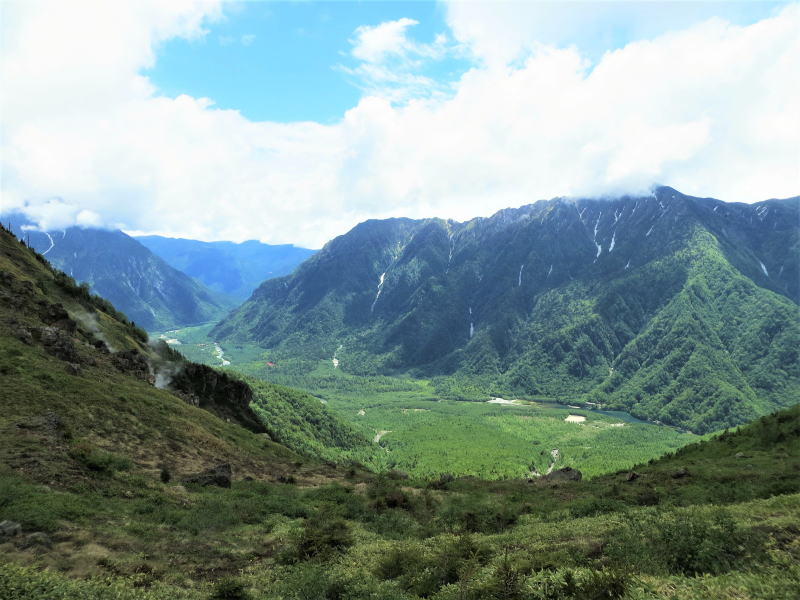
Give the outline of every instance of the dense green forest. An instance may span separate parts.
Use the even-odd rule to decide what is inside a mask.
[[[268,360],[301,367],[336,358],[341,369],[355,376],[403,375],[436,381],[441,398],[479,399],[487,394],[553,398],[626,410],[640,418],[672,424],[703,434],[739,424],[796,401],[800,392],[798,292],[800,277],[800,203],[794,199],[743,205],[686,196],[670,188],[658,188],[651,196],[593,200],[554,199],[463,223],[433,219],[368,221],[330,242],[291,276],[265,282],[246,303],[211,330],[212,339],[227,347],[255,345],[269,350]]]

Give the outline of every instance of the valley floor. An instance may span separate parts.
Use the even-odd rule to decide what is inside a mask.
[[[699,440],[701,436],[638,420],[625,413],[576,408],[543,399],[538,400],[485,398],[474,402],[442,399],[429,381],[395,377],[360,377],[347,374],[330,360],[308,364],[274,359],[268,351],[249,345],[222,345],[223,359],[219,358],[219,345],[208,341],[209,325],[152,334],[154,338],[163,337],[189,358],[214,366],[224,366],[232,371],[307,391],[316,397],[337,415],[379,446],[378,451],[346,454],[347,460],[354,459],[377,471],[398,469],[416,477],[437,477],[444,473],[492,479],[535,477],[551,468],[572,467],[589,477],[630,467]],[[551,460],[554,449],[558,451],[556,461]]]

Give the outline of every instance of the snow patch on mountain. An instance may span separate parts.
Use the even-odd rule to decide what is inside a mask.
[[[472,320],[472,309],[470,305],[469,309],[470,321],[469,333],[469,337],[471,340],[474,334],[474,324]]]
[[[371,306],[370,313],[374,312],[375,306],[381,294],[385,279],[386,272],[383,272],[380,276],[376,294],[375,298]]]
[[[50,245],[43,253],[42,251],[42,256],[46,255],[55,245],[55,243],[52,237],[49,232],[45,231],[44,230],[44,235],[46,235],[50,243]]]

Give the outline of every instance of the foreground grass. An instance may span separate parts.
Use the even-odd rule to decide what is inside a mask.
[[[121,459],[87,463],[79,454],[71,457],[76,474],[68,486],[57,489],[30,482],[7,470],[0,472],[0,518],[20,521],[24,532],[40,531],[51,537],[51,544],[29,546],[16,540],[0,545],[0,598],[351,598],[446,599],[637,598],[794,598],[800,561],[800,407],[796,407],[705,443],[690,445],[650,465],[639,465],[635,479],[623,472],[580,482],[483,481],[472,478],[414,481],[397,473],[375,476],[341,468],[334,483],[315,484],[238,479],[231,489],[201,488],[164,482]]]
[[[653,507],[620,506],[612,512],[577,518],[567,510],[538,512],[535,507],[515,518],[516,505],[504,522],[498,500],[443,492],[409,499],[402,507],[388,508],[386,500],[409,491],[383,482],[360,493],[356,488],[333,486],[307,490],[242,482],[229,491],[192,490],[189,502],[163,504],[164,497],[105,500],[83,496],[97,512],[80,516],[72,511],[69,522],[58,518],[55,549],[12,550],[7,543],[0,561],[0,596],[11,599],[70,598],[263,598],[267,599],[382,598],[412,599],[501,598],[524,599],[561,598],[793,598],[800,580],[800,544],[796,523],[800,522],[800,495],[788,495],[725,506]],[[427,510],[430,526],[419,518]],[[60,510],[51,503],[46,511]]]

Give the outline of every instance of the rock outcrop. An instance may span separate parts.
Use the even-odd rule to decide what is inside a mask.
[[[196,474],[191,475],[186,477],[182,480],[184,484],[192,484],[206,486],[214,485],[220,487],[227,488],[231,488],[232,469],[230,464],[222,464]]]

